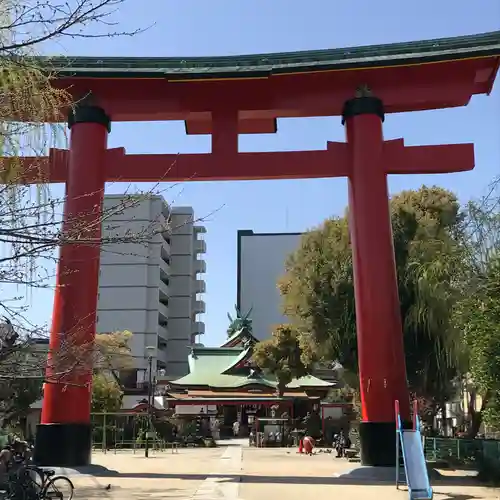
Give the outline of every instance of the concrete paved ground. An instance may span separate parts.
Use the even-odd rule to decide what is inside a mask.
[[[249,500],[263,500],[273,498],[292,500],[331,498],[342,500],[408,500],[408,494],[405,486],[397,491],[391,473],[386,482],[370,478],[370,471],[360,471],[356,464],[350,463],[343,459],[334,459],[332,455],[320,454],[310,457],[279,449],[244,449],[242,484],[240,488],[240,499]],[[435,500],[500,500],[500,491],[496,489],[488,489],[476,485],[472,479],[462,478],[451,472],[451,477],[443,477],[439,482],[433,481],[434,495]]]
[[[197,491],[205,482],[214,465],[219,464],[226,448],[204,449],[189,449],[181,449],[176,455],[170,452],[152,453],[149,458],[144,458],[144,453],[135,453],[124,451],[104,454],[98,453],[93,455],[93,466],[90,470],[91,474],[70,475],[75,487],[75,499],[100,499],[141,500],[160,498],[194,499]]]
[[[357,470],[349,474],[355,465],[326,454],[318,454],[312,457],[296,454],[295,450],[247,448],[237,441],[226,447],[224,441],[218,449],[180,449],[178,454],[167,452],[155,453],[147,460],[142,454],[125,451],[105,454],[97,453],[93,458],[92,474],[82,474],[70,475],[76,487],[75,499],[132,500],[160,499],[211,500],[292,500],[317,499],[319,495],[340,500],[364,499],[369,500],[407,500],[407,491],[397,491],[393,483],[376,481]],[[434,485],[435,500],[500,500],[500,490],[483,488],[474,484],[470,479],[467,484],[451,472],[451,476]]]

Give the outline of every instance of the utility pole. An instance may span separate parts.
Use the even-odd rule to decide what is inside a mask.
[[[145,458],[149,457],[149,437],[152,427],[152,396],[153,392],[152,387],[152,383],[153,379],[152,374],[152,362],[153,358],[151,354],[148,357],[148,391],[147,400],[148,404],[147,406],[148,420],[145,441]]]

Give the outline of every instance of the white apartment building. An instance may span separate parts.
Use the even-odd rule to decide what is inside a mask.
[[[152,357],[153,373],[161,369],[167,378],[175,379],[188,373],[188,361],[189,347],[197,341],[196,337],[204,332],[204,323],[199,320],[199,315],[205,312],[205,304],[201,297],[205,290],[205,283],[201,276],[205,271],[205,261],[200,257],[206,252],[205,241],[201,238],[206,228],[196,225],[192,207],[169,207],[162,196],[134,197],[127,195],[106,195],[104,199],[104,209],[103,238],[118,238],[103,245],[101,252],[97,329],[99,333],[128,330],[132,332],[131,348],[134,359],[134,369],[127,373],[123,381],[126,387],[133,388],[147,376],[148,356]]]
[[[253,334],[258,340],[266,340],[270,335],[274,325],[287,322],[286,317],[282,314],[281,297],[276,283],[284,273],[286,258],[299,247],[302,233],[255,233],[250,230],[239,230],[237,234],[237,306],[242,314],[246,314],[251,308],[251,314]]]

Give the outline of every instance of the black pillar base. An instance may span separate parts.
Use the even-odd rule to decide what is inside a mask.
[[[396,463],[396,429],[395,422],[361,422],[359,425],[359,432],[361,451],[361,464],[367,466],[395,467]],[[408,429],[412,428],[412,422],[403,422],[403,428]]]
[[[89,465],[91,461],[92,437],[91,424],[63,423],[58,424],[39,424],[37,428],[34,455],[34,461],[36,465],[43,466],[76,467]]]

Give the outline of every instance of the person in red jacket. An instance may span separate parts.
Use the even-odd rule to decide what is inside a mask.
[[[310,436],[306,436],[303,438],[303,442],[304,452],[307,454],[312,455],[315,444],[315,440]]]

